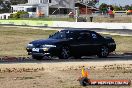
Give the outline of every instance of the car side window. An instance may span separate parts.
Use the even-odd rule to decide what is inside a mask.
[[[67,32],[66,34],[68,39],[75,39],[76,37],[75,33],[71,32]]]
[[[90,33],[86,32],[83,32],[79,34],[79,39],[82,40],[90,40],[91,36],[90,37]]]
[[[92,41],[98,42],[102,40],[103,37],[99,34],[94,32],[91,33],[92,39]]]
[[[57,39],[66,39],[66,35],[65,32],[57,32],[51,36],[50,37],[50,38]]]

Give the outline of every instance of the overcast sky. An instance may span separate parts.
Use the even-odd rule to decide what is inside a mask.
[[[126,5],[132,5],[132,0],[100,0],[100,5],[101,3],[105,3],[109,4],[109,3],[113,5],[116,5],[114,4],[123,6]]]

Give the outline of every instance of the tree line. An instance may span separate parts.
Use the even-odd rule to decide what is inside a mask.
[[[100,12],[101,11],[110,9],[109,10],[121,11],[132,10],[132,5],[119,6],[115,5],[108,5],[104,3],[102,3],[99,7]]]

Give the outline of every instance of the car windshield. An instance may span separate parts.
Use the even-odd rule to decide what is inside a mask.
[[[48,38],[57,39],[73,39],[73,35],[72,37],[73,33],[72,32],[66,31],[59,31],[61,32],[57,32]]]

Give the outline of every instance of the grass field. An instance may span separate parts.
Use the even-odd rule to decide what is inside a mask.
[[[57,31],[53,30],[46,30],[36,29],[26,28],[4,27],[0,27],[0,56],[27,56],[27,54],[25,48],[26,46],[29,42],[37,39],[48,38],[48,34],[49,35],[53,33]],[[127,37],[117,36],[113,36],[113,37],[115,40],[117,44],[117,48],[116,51],[119,52],[132,52],[132,37]]]
[[[132,21],[132,17],[130,16],[119,16],[121,17],[117,16],[115,18],[103,17],[94,17],[93,21],[96,22],[104,22],[117,23],[131,23]]]
[[[0,51],[0,56],[27,56],[27,54],[25,48],[28,43],[33,40],[38,39],[47,38],[49,34],[54,33],[52,32],[56,32],[52,30],[53,31],[48,30],[50,31],[46,31],[38,29],[38,30],[26,28],[18,28],[10,27],[12,28],[6,27],[0,27],[0,48],[1,46]]]

